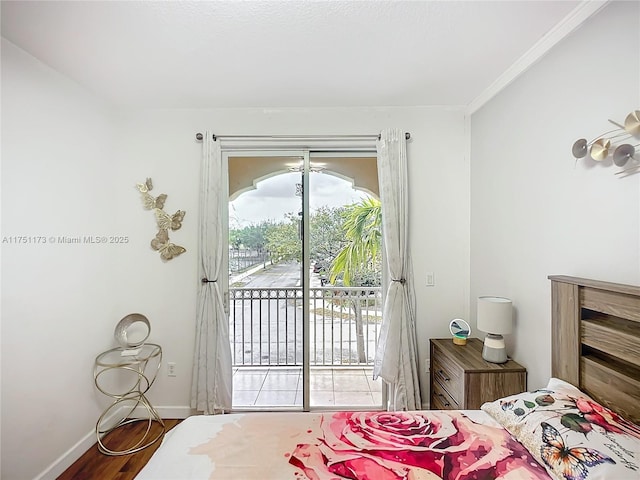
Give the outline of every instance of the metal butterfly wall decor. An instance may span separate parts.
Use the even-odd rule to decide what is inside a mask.
[[[161,194],[157,197],[153,197],[149,192],[153,189],[153,185],[151,179],[147,178],[145,184],[138,183],[137,187],[141,194],[144,208],[148,210],[157,208],[162,209],[166,200],[167,196],[166,194]]]
[[[136,185],[142,196],[143,207],[148,210],[153,210],[156,218],[157,225],[159,230],[155,237],[150,243],[152,249],[159,252],[162,259],[166,261],[170,260],[186,252],[184,247],[171,243],[169,238],[168,231],[170,230],[174,231],[180,229],[186,212],[181,210],[172,215],[167,214],[163,209],[167,196],[166,194],[161,194],[157,197],[153,197],[149,192],[153,189],[153,184],[151,178],[147,178],[145,183],[137,183]]]

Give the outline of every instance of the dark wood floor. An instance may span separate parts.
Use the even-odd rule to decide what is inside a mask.
[[[118,456],[108,456],[99,452],[97,443],[64,472],[57,480],[132,480],[146,464],[156,449],[160,446],[160,439],[156,443],[134,454]],[[123,450],[137,442],[146,431],[147,422],[142,421],[123,426],[112,432],[103,439],[103,444],[111,450]],[[165,420],[166,432],[182,421],[171,419]],[[150,433],[152,437],[160,431],[160,426],[154,421]]]

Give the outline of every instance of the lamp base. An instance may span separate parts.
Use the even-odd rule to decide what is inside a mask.
[[[483,359],[492,363],[506,363],[507,359],[506,348],[503,336],[498,334],[487,334],[487,335],[484,341],[484,345],[482,355]]]

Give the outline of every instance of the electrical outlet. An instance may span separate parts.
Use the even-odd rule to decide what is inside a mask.
[[[174,377],[176,376],[176,363],[174,362],[168,362],[167,365],[167,376]]]
[[[426,277],[426,285],[429,286],[434,286],[435,284],[435,279],[434,272],[427,272]]]

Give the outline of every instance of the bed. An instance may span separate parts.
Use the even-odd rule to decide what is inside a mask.
[[[171,431],[135,480],[275,479],[312,480],[357,479],[361,480],[490,479],[520,480],[537,479],[592,480],[593,479],[640,479],[640,345],[640,287],[602,282],[565,276],[551,276],[552,306],[552,377],[544,389],[521,393],[485,403],[481,410],[394,412],[315,412],[237,413],[225,415],[189,417]]]

